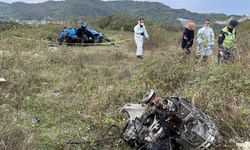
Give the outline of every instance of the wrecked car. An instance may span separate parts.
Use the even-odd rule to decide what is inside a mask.
[[[154,90],[149,90],[143,98],[143,104],[127,104],[120,109],[125,113],[127,123],[123,130],[122,135],[122,139],[131,147],[135,149],[144,150],[194,150],[209,149],[218,146],[219,140],[221,137],[219,134],[218,129],[214,122],[210,116],[204,113],[199,109],[192,105],[186,98],[176,97],[161,97],[157,96]]]

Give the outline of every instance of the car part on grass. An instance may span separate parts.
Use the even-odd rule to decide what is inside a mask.
[[[126,115],[127,121],[127,125],[123,128],[122,138],[127,144],[133,148],[138,149],[150,149],[154,150],[163,149],[176,149],[195,150],[208,149],[217,145],[219,141],[220,137],[218,130],[214,122],[211,117],[205,114],[190,103],[186,98],[174,97],[166,97],[161,100],[166,102],[162,106],[166,111],[160,112],[160,109],[156,107],[150,103],[150,105],[138,104],[127,104],[121,109]],[[144,97],[143,102],[148,101],[149,98],[152,101],[156,101],[160,97],[154,97],[155,93],[151,89]],[[152,113],[149,116],[145,115],[149,109]],[[161,119],[163,115],[165,119]]]
[[[3,77],[0,77],[0,83],[3,83],[8,81]]]

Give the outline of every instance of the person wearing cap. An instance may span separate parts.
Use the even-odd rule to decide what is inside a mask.
[[[197,36],[197,40],[198,44],[197,49],[197,57],[198,59],[202,58],[204,62],[205,61],[206,61],[208,57],[212,54],[212,50],[214,45],[214,32],[212,28],[210,26],[210,20],[208,19],[206,19],[204,23],[204,26],[200,29],[199,30]]]
[[[238,25],[238,21],[236,20],[230,20],[229,24],[220,31],[218,42],[219,49],[218,54],[218,61],[222,58],[227,59],[227,60],[232,58],[231,55],[233,55],[233,52],[235,48],[236,38],[236,31],[235,27]]]
[[[182,40],[182,45],[181,45],[183,50],[185,50],[185,52],[187,55],[191,54],[191,49],[193,45],[194,37],[194,32],[196,25],[194,22],[190,21],[185,27],[185,29],[183,33]]]
[[[142,18],[138,20],[138,24],[134,27],[134,37],[137,48],[136,55],[137,58],[142,59],[143,57],[143,44],[144,36],[146,39],[150,39],[149,38],[146,28],[144,24],[144,19]]]

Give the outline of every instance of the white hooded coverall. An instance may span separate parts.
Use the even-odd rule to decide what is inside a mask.
[[[149,37],[145,27],[145,26],[144,24],[141,28],[140,24],[139,24],[135,26],[134,29],[135,37],[134,37],[137,48],[137,50],[136,55],[138,56],[142,56],[143,54],[143,41],[144,37],[148,39]]]
[[[198,44],[197,51],[197,55],[208,56],[210,56],[212,53],[212,49],[214,45],[214,32],[212,28],[208,27],[204,27],[202,28],[198,31],[197,38]]]

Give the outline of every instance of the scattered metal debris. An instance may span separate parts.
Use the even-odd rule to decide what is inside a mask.
[[[57,91],[53,91],[52,95],[53,93],[53,96],[57,97],[61,95],[61,92]]]
[[[35,118],[32,118],[32,124],[35,125],[40,123],[40,121],[37,117],[33,117]]]
[[[57,52],[58,51],[58,47],[55,45],[48,45],[48,51],[53,52]]]
[[[249,142],[241,143],[236,143],[238,150],[250,150],[250,142],[248,141]]]
[[[122,108],[122,112],[126,113],[127,124],[124,129],[121,137],[127,144],[133,148],[140,149],[150,149],[155,150],[162,149],[166,149],[170,150],[177,149],[193,150],[200,149],[208,149],[212,147],[219,147],[223,139],[219,134],[218,129],[211,117],[204,113],[200,110],[191,104],[186,98],[176,97],[160,97],[155,94],[154,90],[151,90],[144,96],[143,101],[146,104],[127,104]]]
[[[8,82],[7,81],[5,78],[1,77],[0,78],[0,83]]]

